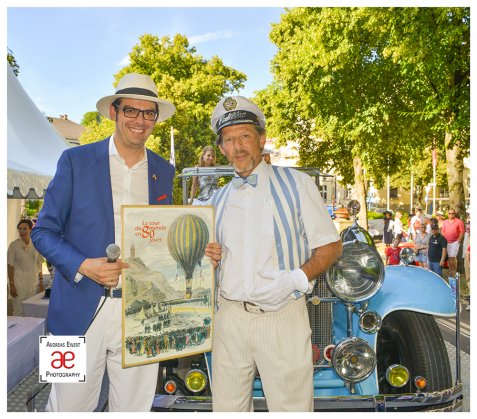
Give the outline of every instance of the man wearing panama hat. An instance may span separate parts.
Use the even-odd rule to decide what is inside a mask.
[[[122,298],[121,269],[130,267],[119,259],[114,263],[107,263],[106,247],[112,243],[121,244],[121,205],[171,205],[173,181],[176,169],[164,159],[146,148],[144,144],[157,123],[164,121],[175,113],[175,105],[158,97],[157,89],[152,79],[146,75],[131,73],[121,77],[114,95],[107,96],[98,101],[97,108],[101,115],[115,121],[115,132],[103,141],[66,150],[59,159],[57,171],[46,192],[44,204],[32,234],[32,240],[36,249],[57,268],[50,298],[47,329],[54,335],[85,335],[87,343],[87,370],[86,383],[70,384],[53,384],[46,411],[93,411],[98,404],[103,374],[106,364],[110,382],[109,411],[150,411],[155,392],[158,370],[158,363],[126,368],[122,368]]]

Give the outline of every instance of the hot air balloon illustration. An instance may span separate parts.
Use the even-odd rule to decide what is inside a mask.
[[[205,223],[200,217],[190,214],[185,214],[178,217],[169,228],[167,240],[167,245],[171,255],[181,268],[185,275],[186,281],[186,299],[191,298],[192,292],[192,279],[194,271],[197,265],[200,265],[202,259],[205,253],[205,248],[209,240],[209,232]]]

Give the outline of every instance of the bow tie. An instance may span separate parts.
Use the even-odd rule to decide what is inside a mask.
[[[254,187],[256,187],[257,183],[258,175],[254,174],[251,175],[245,178],[238,177],[234,177],[232,180],[232,185],[234,189],[238,189],[240,187],[244,184],[247,183]]]

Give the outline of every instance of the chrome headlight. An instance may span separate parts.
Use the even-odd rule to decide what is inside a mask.
[[[343,252],[341,256],[332,266],[325,275],[326,282],[331,291],[339,298],[345,302],[358,303],[369,299],[377,293],[383,284],[385,268],[381,257],[377,251],[371,247],[362,243],[348,242],[343,244]]]
[[[415,259],[415,254],[413,249],[409,247],[403,247],[400,253],[400,258],[406,263],[412,263]]]
[[[372,347],[369,343],[362,339],[353,336],[343,339],[335,348],[332,357],[332,365],[337,375],[344,380],[355,383],[363,381],[371,375],[376,366],[376,355]]]
[[[195,392],[200,392],[206,387],[207,383],[207,378],[203,371],[199,369],[190,370],[186,376],[185,381],[186,386],[190,391]]]

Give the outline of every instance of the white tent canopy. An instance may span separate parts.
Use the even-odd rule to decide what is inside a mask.
[[[43,198],[45,190],[55,174],[58,160],[62,152],[71,146],[65,139],[53,126],[36,106],[23,88],[10,67],[7,62],[7,177],[7,198],[39,199]]]

